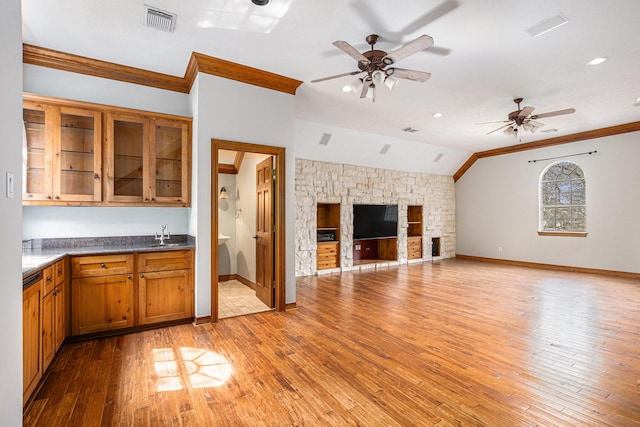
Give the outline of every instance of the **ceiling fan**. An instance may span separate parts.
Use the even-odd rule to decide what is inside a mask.
[[[310,83],[314,83],[347,76],[363,74],[360,78],[363,84],[360,98],[372,98],[375,102],[375,95],[376,85],[384,83],[389,89],[393,89],[398,83],[398,79],[406,79],[425,83],[430,78],[431,73],[394,67],[389,67],[398,61],[433,45],[433,39],[427,35],[423,35],[405,44],[392,52],[388,53],[374,48],[379,36],[374,33],[366,37],[366,42],[370,45],[371,49],[362,53],[345,41],[336,41],[332,44],[357,61],[358,70],[313,80]]]
[[[495,134],[502,131],[504,133],[510,135],[518,136],[519,129],[533,133],[545,124],[536,121],[537,119],[561,115],[574,113],[576,109],[572,108],[537,114],[531,114],[535,108],[528,106],[521,108],[520,105],[524,98],[517,98],[513,100],[517,105],[518,109],[508,114],[508,120],[503,121],[478,123],[476,124],[508,123],[494,130],[487,133],[488,134]]]

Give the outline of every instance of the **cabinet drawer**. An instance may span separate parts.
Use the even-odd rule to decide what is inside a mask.
[[[131,274],[133,271],[133,255],[129,254],[121,254],[119,255],[85,256],[81,257],[74,257],[72,260],[72,277],[77,278],[106,276],[120,274]]]
[[[192,251],[188,250],[183,250],[181,251],[170,251],[154,252],[140,253],[138,257],[138,268],[140,273],[148,272],[174,270],[191,269],[192,267]]]
[[[336,242],[332,242],[328,243],[318,243],[317,248],[317,254],[326,254],[330,253],[337,254],[338,250],[338,243]]]
[[[55,288],[54,273],[54,266],[52,265],[42,270],[43,276],[43,285],[44,283],[43,296],[44,296],[51,292]]]
[[[332,260],[326,260],[322,261],[318,260],[317,263],[317,269],[319,270],[333,268],[337,268],[338,266],[336,260],[330,261]]]
[[[65,260],[63,259],[58,261],[57,261],[54,266],[55,285],[57,286],[63,282],[65,278]]]

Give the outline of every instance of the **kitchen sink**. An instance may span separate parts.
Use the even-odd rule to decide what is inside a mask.
[[[166,243],[162,244],[158,243],[153,243],[155,244],[151,244],[151,247],[175,247],[183,245],[180,243]]]

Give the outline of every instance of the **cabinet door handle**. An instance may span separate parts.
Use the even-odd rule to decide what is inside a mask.
[[[132,277],[133,276],[129,275],[128,274],[127,279],[131,279]]]
[[[47,277],[47,283],[53,282],[52,281],[52,277]]]
[[[61,198],[57,195],[55,196],[54,197],[55,200],[59,200]]]
[[[106,265],[103,263],[101,263],[101,268],[106,268]]]
[[[140,277],[143,278],[144,278],[144,274],[141,274]]]

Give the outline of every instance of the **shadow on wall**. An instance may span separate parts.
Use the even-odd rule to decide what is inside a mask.
[[[219,249],[218,254],[218,270],[219,268],[218,275],[227,275],[231,274],[231,255],[227,246],[223,244],[218,246]]]
[[[248,279],[250,279],[249,274],[249,268],[246,257],[242,251],[241,251],[237,253],[237,272],[242,276]]]

